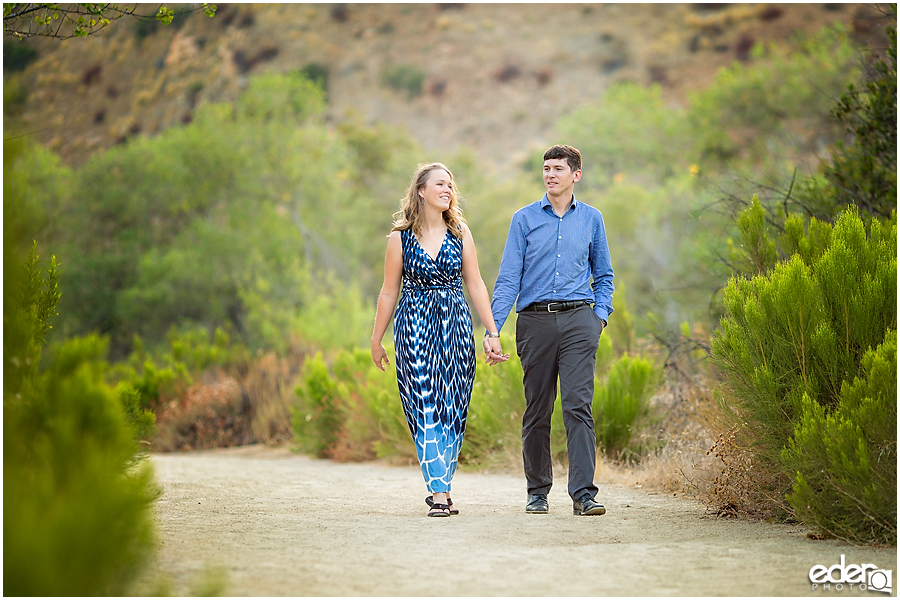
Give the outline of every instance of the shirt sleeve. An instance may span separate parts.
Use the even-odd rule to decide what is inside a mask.
[[[614,288],[613,280],[614,274],[611,264],[605,226],[602,215],[598,215],[594,229],[590,257],[592,280],[591,285],[595,301],[594,310],[599,317],[605,321],[614,310],[612,306],[612,299]]]
[[[491,305],[492,314],[496,325],[499,332],[507,319],[521,288],[525,247],[526,246],[521,215],[517,211],[512,219],[500,266],[498,276],[493,291],[493,299]]]

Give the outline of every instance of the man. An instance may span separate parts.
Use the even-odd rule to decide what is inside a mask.
[[[519,210],[513,216],[493,294],[492,313],[499,332],[516,301],[516,345],[524,373],[523,377],[526,402],[522,431],[524,468],[528,489],[527,513],[546,514],[549,509],[547,495],[553,482],[550,446],[551,416],[556,395],[558,377],[567,438],[569,465],[568,489],[576,515],[603,515],[607,509],[594,499],[598,489],[593,482],[596,446],[592,408],[596,354],[600,336],[612,311],[613,276],[603,218],[597,209],[575,200],[573,189],[582,176],[580,151],[570,146],[557,144],[544,153],[543,176],[546,192],[542,199]]]

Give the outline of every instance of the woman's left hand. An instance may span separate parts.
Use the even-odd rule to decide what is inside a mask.
[[[488,364],[492,366],[500,362],[506,362],[510,356],[509,354],[503,354],[501,344],[499,338],[485,337],[483,343],[487,365]]]

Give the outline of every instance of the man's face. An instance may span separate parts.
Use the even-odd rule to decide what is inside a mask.
[[[573,172],[565,159],[549,159],[544,161],[543,170],[543,178],[548,196],[553,198],[566,199],[571,196],[575,182],[579,181],[581,176],[581,171],[579,170]]]

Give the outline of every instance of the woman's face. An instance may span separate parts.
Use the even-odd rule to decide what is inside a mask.
[[[450,176],[448,172],[442,169],[434,169],[429,173],[424,187],[419,189],[419,195],[423,200],[425,205],[443,212],[449,209],[454,195],[453,184]]]

